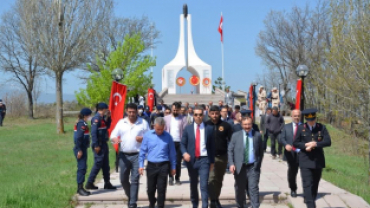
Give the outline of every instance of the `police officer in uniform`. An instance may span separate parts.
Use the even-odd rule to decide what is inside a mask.
[[[75,144],[73,149],[77,162],[77,182],[78,186],[77,193],[82,196],[87,196],[91,193],[87,191],[83,188],[83,184],[85,180],[85,176],[87,167],[87,149],[90,143],[90,139],[89,130],[88,126],[86,122],[89,118],[91,116],[92,112],[91,110],[87,108],[83,108],[80,112],[78,116],[78,121],[74,127],[74,144]]]
[[[300,153],[298,154],[299,160],[299,164],[303,185],[304,197],[307,208],[315,208],[316,206],[315,201],[318,193],[318,189],[320,178],[321,180],[322,169],[325,168],[325,161],[324,152],[323,148],[331,146],[331,139],[328,131],[325,126],[321,124],[316,122],[316,115],[317,109],[307,109],[302,112],[307,122],[303,125],[299,125],[294,142],[293,141],[293,146],[300,149]]]
[[[95,179],[101,168],[103,172],[104,183],[104,189],[116,189],[110,182],[110,177],[109,154],[109,150],[107,142],[109,140],[107,132],[107,129],[109,129],[111,122],[110,113],[108,109],[108,105],[104,103],[98,103],[96,107],[97,111],[96,115],[92,118],[91,123],[92,148],[94,155],[94,164],[89,177],[87,183],[85,187],[87,189],[99,189],[94,184]]]

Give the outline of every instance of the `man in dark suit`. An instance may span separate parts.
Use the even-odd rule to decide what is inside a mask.
[[[305,124],[298,126],[297,134],[293,143],[293,146],[301,150],[299,154],[299,164],[301,175],[303,187],[305,202],[308,208],[315,208],[316,206],[315,201],[317,196],[319,183],[320,179],[321,179],[322,169],[325,168],[325,159],[324,152],[323,148],[331,146],[331,139],[328,131],[325,126],[321,124],[316,122],[316,115],[317,109],[307,109],[302,111],[302,115],[304,115],[307,122]]]
[[[246,188],[249,195],[250,200],[253,208],[259,208],[260,204],[259,199],[259,188],[260,170],[263,158],[264,151],[263,150],[263,143],[261,134],[259,132],[252,129],[252,118],[248,117],[242,117],[242,124],[243,130],[237,132],[233,134],[231,141],[228,148],[228,155],[230,167],[230,171],[234,174],[235,182],[235,191],[237,207],[242,208],[246,208]]]
[[[300,124],[300,110],[293,110],[292,113],[292,123],[286,124],[284,127],[280,137],[280,143],[285,147],[284,156],[287,161],[288,165],[288,180],[289,186],[291,190],[291,196],[295,198],[296,196],[297,198],[297,191],[296,193],[297,187],[296,178],[298,171],[299,166],[298,157],[298,153],[300,150],[294,147],[293,146],[293,142]]]
[[[203,111],[202,107],[198,106],[194,110],[194,123],[189,125],[184,129],[181,142],[181,151],[188,170],[189,175],[190,179],[190,186],[191,200],[193,208],[197,208],[199,203],[198,182],[200,178],[200,186],[202,202],[202,208],[208,208],[208,184],[209,172],[213,169],[214,165],[215,158],[214,153],[215,152],[214,145],[214,140],[212,137],[212,129],[211,129],[203,123]]]
[[[267,145],[268,135],[267,126],[266,121],[267,123],[267,117],[271,114],[272,110],[270,107],[268,107],[265,114],[261,115],[260,124],[260,128],[262,133],[261,133],[263,137],[264,145],[264,150],[266,153]]]

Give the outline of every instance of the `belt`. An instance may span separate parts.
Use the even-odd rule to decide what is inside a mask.
[[[150,162],[148,160],[148,165],[153,165],[151,166],[159,167],[167,164],[168,166],[169,162],[169,161],[160,162],[156,163]]]
[[[139,152],[131,153],[120,152],[123,154],[129,156],[133,156],[139,154]]]
[[[255,164],[253,163],[246,163],[242,164],[245,165],[247,167],[253,166]]]
[[[201,156],[199,157],[195,157],[195,160],[198,160],[209,157],[207,156]]]

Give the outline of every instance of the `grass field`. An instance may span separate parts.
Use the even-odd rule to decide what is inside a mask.
[[[66,118],[65,128],[66,133],[62,135],[56,135],[56,127],[54,119],[34,119],[36,120],[6,118],[4,126],[0,128],[0,207],[9,208],[43,208],[74,207],[75,202],[71,201],[71,197],[75,194],[77,188],[76,179],[76,173],[77,165],[72,151],[73,145],[73,126],[76,118]],[[88,149],[88,175],[93,163],[93,159],[91,149]],[[114,168],[114,152],[110,151],[110,157],[111,168]]]

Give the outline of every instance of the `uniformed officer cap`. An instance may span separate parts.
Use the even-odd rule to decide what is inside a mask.
[[[105,103],[102,102],[97,104],[97,108],[101,110],[104,109],[108,109],[108,105]]]
[[[162,106],[161,105],[157,105],[156,108],[156,110],[161,111],[162,110]]]
[[[307,121],[311,121],[315,120],[317,116],[316,117],[316,113],[318,110],[314,108],[310,108],[312,109],[306,109],[301,112],[302,115],[304,115],[304,117]]]
[[[92,113],[92,111],[88,108],[83,108],[80,112],[81,115],[86,116],[93,114]]]
[[[253,111],[249,110],[244,109],[240,111],[241,115],[244,116],[249,116],[252,112]]]
[[[143,109],[144,107],[142,105],[138,105],[137,109],[138,108],[139,109]]]
[[[145,110],[150,110],[149,106],[145,106]]]

